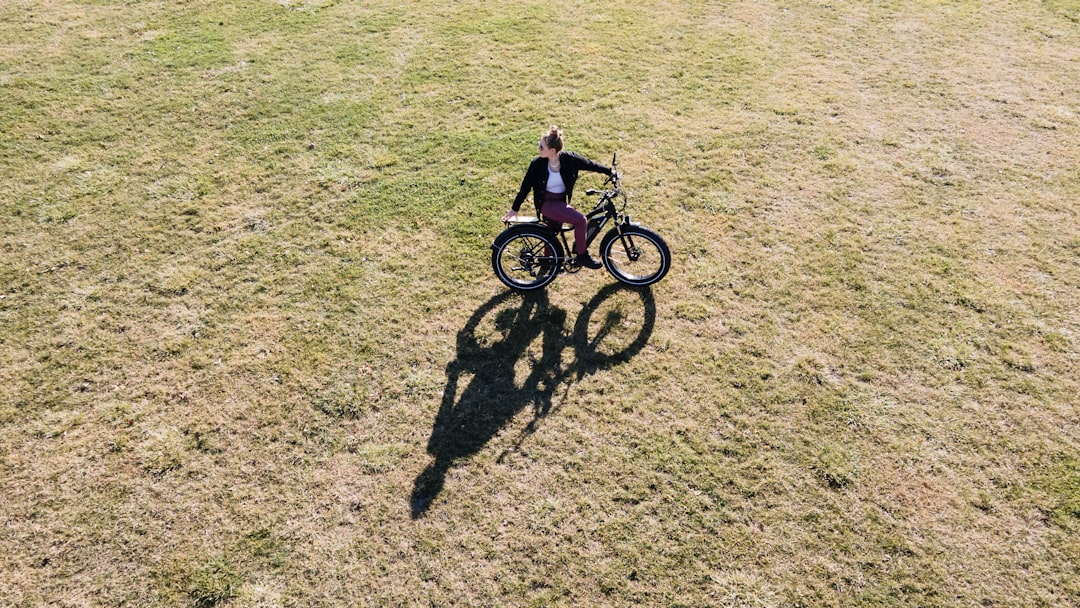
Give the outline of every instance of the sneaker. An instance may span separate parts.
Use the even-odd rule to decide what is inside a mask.
[[[583,267],[591,269],[599,269],[603,267],[602,262],[594,258],[588,253],[577,254],[576,259],[577,264]]]

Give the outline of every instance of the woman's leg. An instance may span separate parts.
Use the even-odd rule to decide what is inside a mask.
[[[582,213],[567,205],[565,201],[547,200],[540,211],[547,218],[558,222],[570,224],[574,227],[575,242],[574,247],[576,253],[581,254],[587,253],[586,241],[587,219]]]

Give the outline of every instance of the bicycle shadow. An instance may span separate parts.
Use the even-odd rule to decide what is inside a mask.
[[[647,344],[655,322],[655,303],[650,289],[632,289],[613,283],[599,292],[579,313],[571,333],[566,333],[567,312],[550,304],[545,292],[522,295],[512,291],[497,295],[480,307],[457,335],[457,358],[446,366],[447,382],[426,450],[435,460],[416,478],[410,502],[413,519],[421,518],[443,490],[447,474],[455,462],[476,454],[527,406],[532,408],[533,416],[513,444],[517,447],[536,430],[538,422],[552,411],[557,389],[565,383],[631,358]],[[571,347],[575,358],[564,366],[566,348]],[[539,339],[539,353],[531,346]]]

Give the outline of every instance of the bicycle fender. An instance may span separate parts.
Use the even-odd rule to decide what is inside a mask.
[[[494,250],[511,238],[522,233],[529,234],[541,234],[554,240],[557,236],[550,230],[537,224],[516,224],[505,229],[496,236],[491,246]]]

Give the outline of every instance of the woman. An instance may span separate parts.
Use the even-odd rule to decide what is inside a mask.
[[[511,209],[503,218],[504,223],[514,220],[530,188],[533,192],[534,200],[538,214],[549,220],[572,225],[574,229],[576,258],[576,263],[589,269],[599,269],[603,264],[588,253],[586,240],[587,220],[583,214],[570,206],[574,185],[581,169],[612,176],[612,170],[572,152],[563,152],[563,134],[556,126],[552,126],[549,132],[539,140],[539,155],[530,164]]]

